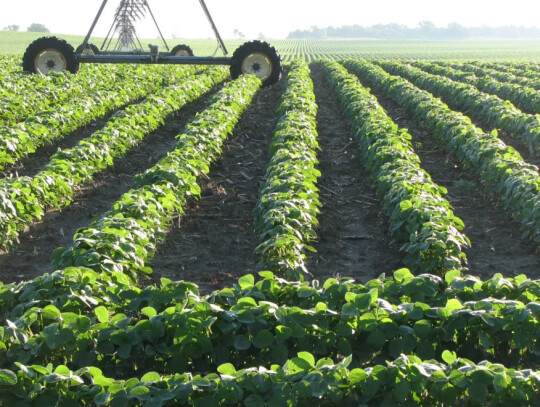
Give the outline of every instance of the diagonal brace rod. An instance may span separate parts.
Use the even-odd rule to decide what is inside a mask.
[[[83,42],[82,48],[84,49],[88,43],[89,40],[98,21],[108,0],[103,0],[102,4],[90,28],[88,33]]]
[[[205,0],[199,0],[205,14],[215,34],[219,44],[225,56],[228,54],[227,50],[223,41],[211,16],[209,11],[204,1]]]

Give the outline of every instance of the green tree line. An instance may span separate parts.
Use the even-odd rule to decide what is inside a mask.
[[[466,27],[457,23],[452,23],[445,27],[437,27],[432,21],[421,21],[417,27],[412,28],[405,25],[393,23],[389,24],[378,24],[367,27],[356,25],[347,25],[340,27],[331,27],[321,28],[314,26],[307,30],[296,30],[289,33],[287,39],[313,39],[336,38],[364,38],[391,39],[395,40],[402,39],[471,39],[488,38],[511,39],[540,38],[540,27],[509,26],[497,27],[489,27],[485,26],[477,27]]]

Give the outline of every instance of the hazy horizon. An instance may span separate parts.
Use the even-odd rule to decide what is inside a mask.
[[[336,0],[329,2],[299,0],[293,1],[275,0],[260,10],[260,3],[254,3],[247,0],[231,0],[226,2],[215,0],[205,1],[223,38],[236,38],[240,31],[246,38],[255,38],[261,34],[267,38],[285,38],[291,31],[308,29],[313,26],[321,27],[351,25],[367,26],[394,23],[415,27],[422,21],[430,21],[440,28],[452,23],[458,23],[466,27],[492,26],[497,27],[510,25],[532,27],[539,27],[540,1],[536,0],[495,1],[479,0],[475,1],[463,0],[441,3],[430,0],[413,0],[406,2],[395,0],[380,0],[376,3],[350,0]],[[42,23],[52,32],[66,34],[86,34],[103,0],[88,0],[83,2],[70,0],[60,0],[45,2],[38,0],[19,0],[4,5],[0,20],[0,29],[12,24],[20,26],[20,31],[25,31],[31,23]],[[198,1],[179,1],[149,0],[149,4],[165,37],[198,38],[214,37]],[[113,20],[113,14],[120,0],[110,0],[107,5],[94,33],[95,36],[105,36]],[[157,37],[157,31],[148,17],[136,25],[139,36],[145,38]]]

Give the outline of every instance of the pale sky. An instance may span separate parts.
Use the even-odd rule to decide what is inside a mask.
[[[427,20],[434,22],[436,26],[445,26],[454,21],[468,27],[485,25],[492,26],[512,25],[540,26],[540,0],[328,0],[323,1],[303,0],[271,0],[267,1],[241,0],[206,0],[207,5],[223,38],[234,38],[234,29],[240,30],[248,38],[257,38],[261,32],[267,38],[285,38],[289,32],[298,29],[307,29],[312,26],[324,27],[356,24],[366,26],[382,23],[397,23],[415,27],[420,21]],[[103,0],[0,0],[0,29],[12,24],[18,24],[23,32],[32,23],[45,24],[52,33],[85,35],[89,28]],[[174,36],[181,38],[207,38],[213,35],[197,0],[147,0],[166,38]],[[120,0],[109,0],[95,32],[95,36],[105,36]],[[136,25],[140,38],[155,38],[158,33],[149,21]]]

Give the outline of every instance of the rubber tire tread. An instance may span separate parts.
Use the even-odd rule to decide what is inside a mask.
[[[270,59],[273,69],[269,77],[263,82],[263,86],[270,86],[280,81],[283,71],[282,60],[276,48],[264,41],[254,40],[255,41],[250,41],[243,44],[234,51],[231,61],[230,70],[231,77],[235,79],[245,72],[242,71],[242,61],[249,55],[256,52],[263,53]],[[276,70],[275,67],[279,67]]]
[[[23,70],[28,72],[37,73],[34,65],[35,59],[43,50],[50,48],[58,50],[59,52],[63,54],[66,60],[66,70],[74,74],[78,72],[79,68],[79,64],[75,57],[75,53],[73,47],[63,39],[52,36],[50,37],[41,37],[32,42],[27,48],[23,56]]]
[[[180,50],[184,50],[188,52],[189,56],[194,56],[194,53],[192,49],[187,45],[183,44],[179,44],[172,48],[171,52],[170,50],[170,55],[173,56],[174,56],[176,52]]]

